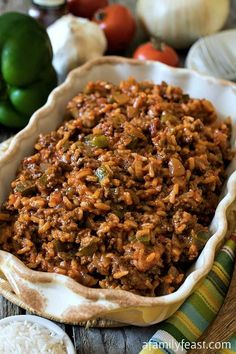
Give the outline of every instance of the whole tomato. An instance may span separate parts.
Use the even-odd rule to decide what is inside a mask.
[[[96,11],[101,8],[106,7],[108,4],[108,0],[68,0],[68,6],[69,12],[70,12],[74,15],[79,17],[83,17],[91,19]]]
[[[179,66],[179,57],[175,50],[169,46],[159,40],[155,39],[152,39],[151,42],[148,42],[139,46],[134,53],[133,57],[136,59],[143,60],[152,60],[161,62],[166,64],[170,66],[176,67]]]
[[[108,52],[118,52],[126,49],[134,37],[136,26],[135,20],[129,9],[122,5],[118,4],[113,4],[97,11],[94,15],[93,20],[103,29],[107,39],[108,43]]]

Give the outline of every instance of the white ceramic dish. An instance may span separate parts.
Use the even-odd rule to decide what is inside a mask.
[[[67,334],[57,325],[50,321],[43,318],[37,316],[27,315],[20,315],[16,316],[11,316],[0,320],[0,329],[2,325],[7,325],[13,322],[25,322],[35,323],[43,327],[48,329],[51,332],[56,334],[62,338],[64,344],[67,351],[67,354],[76,354],[76,352],[71,340]]]
[[[68,277],[62,275],[38,272],[30,270],[24,266],[24,264],[11,254],[0,251],[0,292],[7,298],[21,306],[46,317],[69,323],[76,323],[100,317],[111,320],[137,325],[148,325],[164,320],[177,310],[211,268],[216,251],[225,236],[227,229],[226,211],[236,197],[236,172],[232,174],[235,169],[235,159],[228,170],[229,178],[224,192],[224,196],[218,206],[211,226],[211,230],[213,235],[207,243],[197,261],[190,271],[186,279],[180,288],[172,294],[153,298],[139,296],[122,290],[92,289],[83,286]],[[67,79],[65,83],[53,91],[46,105],[34,114],[27,127],[14,138],[7,153],[0,161],[0,202],[4,200],[9,191],[10,181],[14,178],[16,169],[22,158],[31,153],[33,145],[39,133],[45,133],[55,129],[62,120],[68,101],[80,91],[88,81],[102,79],[116,83],[123,79],[132,76],[139,80],[153,80],[156,84],[164,80],[171,84],[180,86],[193,97],[206,98],[212,101],[218,112],[219,116],[231,116],[234,124],[232,143],[235,147],[236,107],[236,84],[203,76],[185,69],[174,69],[156,62],[141,62],[115,57],[104,57],[88,63],[72,72]]]

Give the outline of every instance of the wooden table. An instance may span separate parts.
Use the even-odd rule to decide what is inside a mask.
[[[103,329],[93,328],[85,329],[84,327],[64,325],[60,325],[69,335],[75,343],[76,348],[80,354],[92,354],[96,353],[103,354],[137,354],[142,347],[142,343],[150,338],[155,332],[158,326],[156,325],[144,328],[134,327],[130,326],[117,329]],[[225,300],[225,302],[212,326],[206,331],[200,340],[208,342],[225,341],[236,329],[235,306],[236,308],[236,267],[228,294]],[[23,12],[27,11],[29,0],[0,0],[0,13],[14,9]],[[9,302],[0,296],[0,319],[12,315],[24,314],[25,311]],[[231,12],[227,23],[226,28],[236,27],[236,0],[231,0]],[[16,132],[0,127],[0,141],[4,140]],[[124,0],[120,1],[114,0],[112,2],[119,2],[124,4],[129,7],[134,12],[136,0]],[[140,29],[135,40],[134,46],[141,40],[142,34]],[[215,350],[205,350],[201,349],[201,354],[215,353]],[[200,353],[200,351],[192,351],[188,353]]]

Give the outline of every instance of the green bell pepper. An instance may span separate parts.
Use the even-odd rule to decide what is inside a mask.
[[[33,113],[45,103],[49,94],[57,84],[57,80],[56,73],[52,65],[52,61],[53,55],[50,40],[45,29],[39,23],[29,16],[23,14],[11,12],[0,16],[0,123],[8,127],[21,128],[25,126]]]

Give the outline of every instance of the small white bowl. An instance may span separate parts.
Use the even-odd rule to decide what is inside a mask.
[[[11,316],[0,320],[0,327],[3,325],[7,325],[13,322],[27,322],[39,324],[41,326],[48,329],[51,332],[63,337],[63,341],[68,354],[76,354],[76,352],[71,340],[69,337],[59,326],[52,322],[41,317],[30,315],[19,315],[17,316]]]

